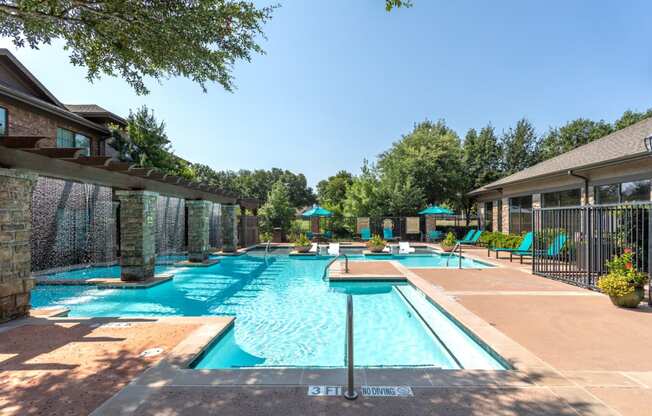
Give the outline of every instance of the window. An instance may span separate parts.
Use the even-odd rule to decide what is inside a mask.
[[[57,147],[62,148],[81,148],[85,150],[81,153],[86,156],[90,156],[90,145],[91,141],[89,137],[79,133],[75,133],[67,129],[61,128],[57,128]]]
[[[648,201],[650,200],[650,180],[641,180],[643,181],[638,181],[623,183],[621,185],[621,202]]]
[[[502,232],[503,224],[503,204],[502,200],[498,200],[497,203],[497,214],[498,212],[497,219],[497,226],[495,231],[497,231]]]
[[[86,156],[90,156],[90,140],[87,136],[77,133],[75,133],[74,147],[81,148],[85,149],[83,153],[82,154]]]
[[[491,202],[485,202],[484,207],[484,229],[490,231],[492,231],[493,213],[493,203]]]
[[[74,147],[74,133],[69,130],[61,128],[57,128],[57,144],[56,144],[58,148],[67,148]]]
[[[510,214],[509,219],[509,232],[511,233],[520,234],[526,232],[531,231],[532,227],[532,195],[513,198],[510,198],[509,203]]]
[[[542,196],[543,207],[558,207],[577,206],[581,204],[581,193],[580,189],[571,189],[573,190],[568,190],[556,192],[544,193]]]
[[[620,184],[613,184],[611,185],[604,185],[595,187],[595,195],[596,203],[600,204],[619,203],[620,188]]]
[[[601,185],[595,187],[595,193],[596,203],[600,204],[619,203],[625,202],[646,201],[650,200],[651,189],[650,180],[641,180],[617,184]]]
[[[2,107],[0,107],[0,136],[6,136],[8,133],[8,112],[6,108]]]

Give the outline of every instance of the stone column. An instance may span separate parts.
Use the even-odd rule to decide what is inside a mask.
[[[121,274],[121,281],[139,281],[146,280],[154,276],[156,252],[156,206],[158,194],[150,191],[116,191],[116,196],[120,201]]]
[[[222,232],[223,242],[222,251],[227,252],[236,252],[238,243],[237,218],[236,205],[232,205],[222,204]]]
[[[478,221],[478,225],[480,229],[486,230],[485,211],[485,203],[484,201],[482,202],[477,202],[476,205],[476,209]]]
[[[492,203],[492,218],[493,230],[491,231],[498,232],[502,232],[502,230],[498,228],[499,222],[499,216],[503,214],[498,212],[498,205],[499,201],[495,199]]]
[[[194,262],[202,262],[207,260],[209,247],[210,216],[212,204],[210,201],[200,200],[187,200],[186,204],[188,215],[187,221],[188,227],[187,231],[188,235],[188,251],[189,261]]]
[[[539,193],[534,193],[536,194],[532,194],[532,208],[535,209],[541,208],[541,194]]]
[[[426,215],[426,220],[425,218],[426,224],[426,235],[429,236],[431,231],[435,230],[436,228],[436,220],[435,216],[431,215]]]
[[[508,234],[510,232],[509,227],[509,198],[503,198],[502,201],[502,230],[501,230],[504,234]]]
[[[0,169],[0,322],[21,317],[27,315],[30,307],[30,300],[31,290],[34,286],[34,281],[31,277],[31,230],[32,192],[38,175],[19,170],[7,169]]]

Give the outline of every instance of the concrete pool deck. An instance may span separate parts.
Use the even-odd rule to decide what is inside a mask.
[[[532,275],[526,271],[529,266],[491,258],[499,267],[483,269],[408,269],[397,262],[350,262],[350,276],[402,277],[419,288],[513,365],[516,370],[362,369],[356,370],[356,385],[410,385],[415,397],[392,398],[362,397],[353,402],[337,397],[307,397],[308,385],[343,385],[346,377],[343,369],[316,370],[305,369],[193,370],[186,367],[229,322],[195,328],[185,332],[184,339],[166,351],[164,359],[154,363],[117,394],[97,409],[94,415],[198,415],[209,414],[232,415],[415,415],[648,415],[652,386],[652,359],[648,351],[652,342],[652,310],[646,306],[634,311],[616,309],[604,295]],[[486,250],[467,249],[464,255],[486,261]],[[341,274],[341,261],[332,265],[331,276]],[[187,318],[169,318],[178,323]],[[213,318],[195,318],[195,323]]]

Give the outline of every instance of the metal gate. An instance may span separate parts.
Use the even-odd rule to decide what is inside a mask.
[[[607,273],[606,263],[629,248],[634,254],[634,265],[639,271],[648,272],[652,269],[650,254],[652,251],[650,235],[652,228],[652,202],[616,204],[533,209],[534,252],[533,263],[533,273],[591,289],[595,288],[599,277]]]

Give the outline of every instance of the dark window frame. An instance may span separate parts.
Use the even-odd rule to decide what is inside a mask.
[[[0,109],[4,110],[4,118],[3,122],[5,127],[4,132],[0,132],[0,137],[5,137],[9,135],[9,125],[8,121],[9,117],[9,110],[5,107],[0,105]]]
[[[542,208],[557,207],[567,207],[578,206],[582,204],[581,193],[581,188],[573,188],[564,190],[542,193],[541,198]],[[567,204],[563,202],[566,197],[576,199],[573,203]]]
[[[509,233],[517,234],[521,234],[525,232],[532,231],[532,222],[533,218],[532,211],[532,195],[524,195],[522,196],[509,198]],[[525,221],[523,220],[529,216],[529,221]]]
[[[597,204],[622,203],[644,201],[648,201],[652,200],[650,194],[652,191],[652,179],[641,179],[637,180],[632,180],[623,182],[603,184],[594,186],[594,196],[596,205]],[[642,183],[643,182],[647,182],[648,192],[647,198],[643,199],[624,200],[623,195],[623,185],[638,183]],[[609,201],[605,202],[601,200],[601,195],[600,188],[607,188],[609,187],[616,187],[617,199],[616,201]]]
[[[59,130],[64,131],[70,133],[72,136],[72,147],[78,147],[77,141],[79,136],[84,137],[88,142],[88,146],[83,146],[82,148],[88,149],[86,156],[91,156],[92,148],[92,144],[93,138],[84,133],[83,133],[66,128],[62,127],[57,127],[56,147],[60,148],[59,137]]]

